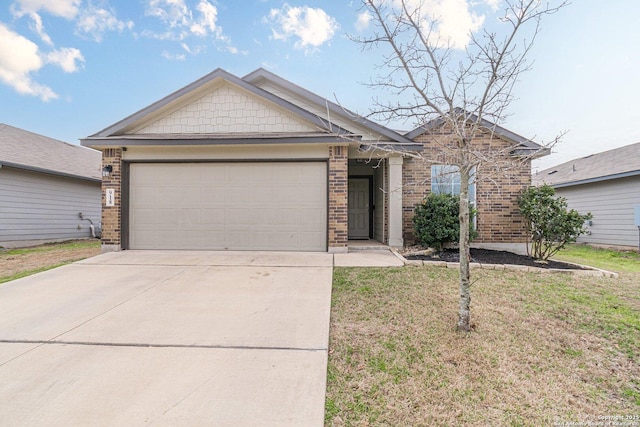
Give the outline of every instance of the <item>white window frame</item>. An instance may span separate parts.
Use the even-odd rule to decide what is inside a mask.
[[[460,176],[459,167],[455,165],[441,164],[435,164],[431,166],[431,192],[435,194],[443,194],[460,195]],[[473,219],[473,228],[477,228],[476,190],[476,168],[474,167],[471,172],[468,195],[470,207],[476,210],[476,214]]]

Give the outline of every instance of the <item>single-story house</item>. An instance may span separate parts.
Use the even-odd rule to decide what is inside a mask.
[[[436,123],[415,130],[404,135],[373,122],[263,69],[259,69],[241,78],[218,68],[211,73],[95,134],[80,140],[83,145],[101,150],[103,155],[103,250],[142,249],[280,250],[347,252],[349,239],[373,239],[397,248],[413,241],[411,218],[416,204],[432,190],[432,172],[443,178],[446,164],[426,165],[407,153],[439,153],[432,136],[436,133],[446,139],[449,134]],[[509,179],[501,176],[488,183],[478,182],[474,190],[479,244],[498,245],[524,244],[526,237],[516,203],[517,193],[530,184],[531,174],[530,162],[523,159]],[[516,146],[527,152],[543,151],[540,146],[486,121],[487,131],[478,139],[479,147]],[[455,183],[443,191],[456,192]]]
[[[619,246],[638,246],[638,228],[634,221],[635,210],[640,208],[640,143],[633,144],[580,158],[537,172],[533,177],[534,184],[539,185],[545,183],[555,188],[557,195],[567,198],[568,206],[583,214],[589,212],[593,213],[593,218],[588,224],[588,232],[578,238],[578,242]]]
[[[0,124],[0,246],[20,245],[32,241],[51,241],[92,237],[89,222],[79,217],[87,218],[96,223],[100,223],[101,213],[101,152],[57,140],[4,124]]]

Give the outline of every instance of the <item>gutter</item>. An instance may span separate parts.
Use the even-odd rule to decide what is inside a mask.
[[[24,170],[41,173],[77,179],[100,183],[102,182],[102,178],[96,178],[84,176],[62,172],[41,168],[29,166],[7,162],[0,161],[0,169],[4,166],[12,168]]]
[[[640,170],[631,171],[615,174],[592,178],[580,180],[554,184],[547,184],[555,188],[561,188],[592,183],[606,181],[623,178],[635,176],[640,176]]]
[[[305,143],[312,144],[325,143],[329,144],[342,143],[347,144],[351,142],[358,141],[362,138],[356,135],[345,136],[333,135],[326,135],[322,136],[274,137],[257,138],[255,137],[249,138],[201,138],[196,137],[192,138],[145,138],[125,136],[119,137],[92,137],[81,139],[81,145],[89,147],[111,147],[134,146],[178,146],[229,145],[255,145],[278,144],[298,144]]]

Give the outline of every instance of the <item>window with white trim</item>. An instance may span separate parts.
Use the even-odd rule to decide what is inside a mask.
[[[460,184],[461,178],[460,176],[459,167],[454,165],[432,165],[431,170],[431,191],[435,194],[443,194],[460,195]],[[469,193],[469,199],[470,207],[475,209],[476,203],[475,167],[473,168],[470,176]],[[476,225],[476,216],[474,216],[474,229]]]

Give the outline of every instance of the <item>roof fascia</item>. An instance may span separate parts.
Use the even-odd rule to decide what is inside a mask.
[[[528,156],[532,159],[537,159],[551,154],[551,149],[549,148],[541,147],[540,149],[530,148],[521,148],[513,150],[513,154],[521,156]]]
[[[61,172],[48,169],[41,168],[8,162],[0,161],[0,174],[2,168],[4,166],[16,169],[26,170],[28,171],[53,175],[69,178],[84,180],[94,182],[102,182],[101,178],[96,178],[78,175]]]
[[[376,151],[376,150],[393,153],[416,153],[420,152],[424,150],[424,146],[422,144],[412,143],[396,143],[391,142],[387,143],[362,143],[360,146],[361,150],[366,152],[371,151]]]
[[[330,134],[318,136],[308,136],[264,138],[212,138],[208,137],[196,138],[180,138],[172,139],[150,138],[106,137],[91,137],[80,140],[83,145],[91,147],[104,147],[143,146],[202,146],[209,145],[213,146],[220,145],[257,145],[280,144],[318,144],[325,143],[329,144],[342,143],[348,144],[359,140],[359,137],[347,137]]]
[[[253,83],[261,79],[265,79],[290,92],[318,106],[327,107],[330,112],[340,117],[346,121],[351,121],[373,132],[384,136],[394,141],[402,143],[412,143],[407,137],[379,124],[372,121],[333,102],[295,84],[285,79],[262,68],[258,68],[241,79]]]
[[[491,130],[492,132],[509,140],[534,150],[544,150],[546,151],[544,147],[522,136],[511,131],[488,120],[483,118],[478,122],[482,127]],[[438,117],[415,129],[404,135],[408,138],[413,139],[423,134],[444,124],[444,118]],[[469,114],[468,117],[473,121],[477,121],[477,115],[473,114]]]
[[[232,74],[220,68],[218,68],[205,76],[163,98],[116,123],[89,137],[107,137],[116,134],[132,124],[157,111],[164,107],[196,90],[217,78],[221,78],[253,94],[266,99],[271,102],[288,111],[301,117],[322,129],[341,135],[349,135],[349,131],[329,122],[323,120],[317,116],[283,99],[248,82],[243,80]]]
[[[586,184],[606,181],[623,178],[636,176],[640,176],[640,170],[631,171],[617,174],[603,176],[575,181],[572,181],[554,184],[548,184],[555,188],[560,188],[581,185]]]

